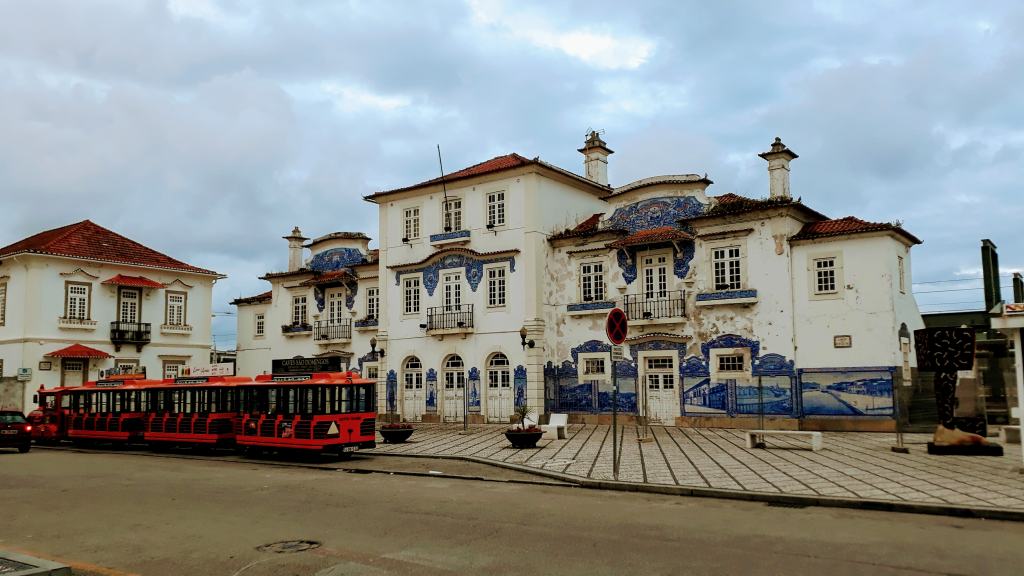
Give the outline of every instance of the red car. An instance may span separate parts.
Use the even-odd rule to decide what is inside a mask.
[[[29,452],[31,445],[31,433],[32,427],[21,412],[9,410],[0,410],[0,447],[16,447],[20,453],[24,453]]]

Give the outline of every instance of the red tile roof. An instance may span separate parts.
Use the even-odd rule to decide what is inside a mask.
[[[800,232],[790,238],[790,240],[800,240],[839,236],[865,233],[890,231],[902,236],[914,244],[921,244],[920,240],[896,224],[868,222],[852,216],[848,216],[843,218],[826,220],[805,224]]]
[[[774,197],[759,199],[755,199],[731,193],[727,193],[711,198],[715,201],[706,208],[702,213],[682,219],[690,221],[714,217],[739,215],[773,208],[790,207],[803,213],[807,220],[825,220],[826,216],[804,205],[799,198],[795,199],[788,197]]]
[[[597,213],[589,217],[578,224],[574,227],[554,234],[549,237],[549,240],[555,240],[567,238],[583,237],[595,234],[599,231],[599,227],[600,219],[604,213]],[[622,232],[617,230],[607,230],[614,232]]]
[[[72,345],[45,355],[46,357],[69,358],[109,358],[113,356],[105,352],[76,343]]]
[[[140,276],[130,276],[118,274],[111,278],[102,282],[102,284],[132,287],[151,288],[165,288],[165,284]]]
[[[608,247],[613,248],[621,248],[631,246],[652,244],[676,241],[679,240],[693,240],[694,238],[691,234],[671,226],[666,226],[646,230],[642,230],[609,244]]]
[[[241,297],[232,301],[230,305],[236,305],[257,304],[272,301],[272,291],[268,291],[257,295],[248,297]]]
[[[26,253],[51,255],[121,264],[134,265],[173,270],[208,275],[219,275],[213,271],[192,266],[163,254],[100,226],[88,220],[42,232],[9,245],[0,249],[0,258]]]
[[[336,271],[331,271],[320,274],[312,278],[306,280],[300,283],[301,286],[312,286],[338,283],[350,278],[354,279],[356,277],[347,270],[338,270]]]

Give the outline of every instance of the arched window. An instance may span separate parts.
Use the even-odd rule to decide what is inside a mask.
[[[404,362],[403,375],[404,386],[406,390],[419,390],[423,388],[423,376],[422,365],[419,359],[415,356],[411,356]]]
[[[466,375],[463,361],[459,355],[452,355],[445,359],[444,368],[444,376],[445,388],[450,390],[455,389],[465,389]]]
[[[492,355],[489,359],[487,365],[487,378],[488,388],[493,389],[506,389],[510,388],[511,379],[510,370],[510,363],[506,355],[499,352]]]

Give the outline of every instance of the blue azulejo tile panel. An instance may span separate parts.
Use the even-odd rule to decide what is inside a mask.
[[[476,291],[483,277],[483,268],[485,264],[500,263],[509,263],[509,273],[515,273],[515,258],[511,256],[494,258],[477,258],[470,254],[458,254],[449,254],[427,265],[417,268],[395,272],[395,285],[400,286],[402,275],[418,273],[423,273],[423,286],[431,297],[438,284],[441,270],[464,268],[466,279],[472,291]]]
[[[395,412],[397,409],[397,374],[395,370],[390,370],[387,375],[386,382],[386,394],[387,408],[389,412]]]
[[[893,416],[893,368],[883,367],[865,368],[821,369],[800,369],[800,386],[803,412],[804,416]]]
[[[354,325],[358,328],[367,327],[374,327],[378,326],[378,321],[375,317],[374,319],[363,319],[355,321]]]
[[[736,382],[736,413],[743,415],[756,415],[760,414],[773,415],[792,415],[794,411],[794,401],[793,388],[795,379],[788,376],[765,376],[750,382]]]
[[[728,382],[714,382],[709,377],[701,376],[683,377],[682,415],[717,416],[731,416],[730,387]]]
[[[526,402],[526,395],[527,373],[525,367],[521,365],[517,365],[514,370],[515,407],[523,406]],[[549,370],[545,369],[545,376],[547,376]]]
[[[359,264],[363,263],[365,259],[365,255],[359,250],[355,248],[335,248],[314,254],[308,265],[309,269],[320,272],[336,271]]]
[[[597,302],[588,302],[568,304],[567,309],[568,312],[611,309],[615,307],[615,301],[599,301]]]
[[[757,298],[757,291],[754,289],[747,289],[745,290],[732,290],[709,292],[698,293],[695,299],[699,302],[710,301],[717,301],[737,299]]]
[[[437,410],[437,373],[435,369],[431,368],[427,370],[426,377],[426,398],[425,403],[427,413],[435,413]]]
[[[463,238],[469,238],[472,233],[468,230],[457,231],[430,235],[430,241],[435,242]]]
[[[704,205],[693,196],[671,196],[667,197],[650,198],[616,209],[608,219],[605,228],[624,229],[632,233],[644,230],[667,226],[677,227],[679,221],[685,218],[698,215],[703,211]]]

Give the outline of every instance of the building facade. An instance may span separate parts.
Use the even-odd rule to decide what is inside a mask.
[[[712,180],[695,174],[653,176],[613,189],[606,180],[610,148],[593,132],[582,147],[585,176],[512,153],[417,185],[367,196],[379,209],[379,250],[374,268],[380,316],[373,334],[386,355],[375,359],[382,407],[409,421],[508,422],[515,405],[525,403],[541,412],[568,412],[575,420],[601,420],[611,414],[613,381],[619,385],[619,411],[662,424],[730,426],[747,417],[766,417],[780,426],[892,429],[894,383],[916,366],[908,335],[923,325],[910,289],[910,248],[921,242],[897,224],[867,222],[853,217],[831,219],[792,198],[789,181],[790,162],[798,157],[778,139],[761,157],[768,163],[768,195],[763,199],[707,194]],[[631,322],[624,358],[613,371],[603,321],[612,307],[622,307]],[[312,353],[308,347],[271,349],[272,358]],[[255,320],[240,307],[239,334]],[[268,304],[265,296],[247,304],[255,312]]]
[[[74,386],[112,372],[144,372],[152,378],[175,377],[191,366],[208,365],[211,345],[211,308],[213,283],[223,275],[176,260],[86,220],[75,224],[37,234],[0,249],[0,376],[20,375],[26,383],[22,410],[31,409],[31,395],[40,387]]]

